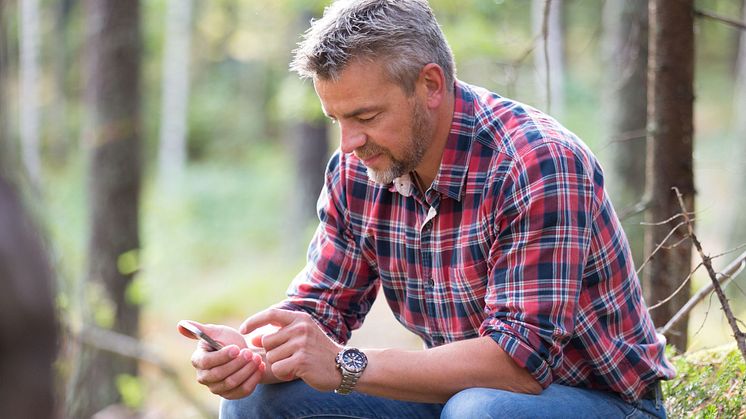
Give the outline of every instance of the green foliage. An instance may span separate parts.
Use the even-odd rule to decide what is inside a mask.
[[[125,374],[121,374],[116,377],[116,386],[122,398],[123,404],[129,408],[136,409],[142,406],[145,399],[145,393],[144,386],[141,380],[137,377]]]
[[[251,153],[233,164],[215,162],[190,165],[180,190],[167,194],[161,193],[154,184],[146,193],[144,201],[143,270],[140,276],[142,292],[150,296],[167,296],[167,298],[149,298],[146,307],[155,314],[174,320],[185,317],[217,322],[228,317],[244,317],[282,298],[283,292],[293,274],[302,264],[302,254],[284,255],[285,242],[308,239],[286,231],[284,221],[288,213],[286,207],[290,170],[280,144],[254,147]]]
[[[125,299],[128,304],[133,305],[142,305],[146,302],[148,298],[148,294],[145,286],[142,280],[139,275],[135,275],[133,279],[128,285],[125,291]]]
[[[102,284],[99,282],[90,282],[86,284],[87,296],[87,303],[91,313],[94,322],[98,327],[109,329],[114,325],[116,313],[115,312],[115,306],[107,296]]]
[[[734,344],[711,350],[706,350],[679,356],[668,356],[676,367],[678,374],[676,378],[663,384],[663,391],[665,396],[667,412],[669,417],[704,418],[733,418],[746,416],[746,363]]]
[[[140,267],[140,253],[139,249],[134,249],[123,253],[118,257],[117,262],[117,267],[119,272],[123,275],[130,275],[136,272]]]

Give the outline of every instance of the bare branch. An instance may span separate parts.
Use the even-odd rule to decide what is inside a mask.
[[[642,225],[649,226],[659,226],[664,225],[678,218],[681,218],[685,216],[681,213],[677,213],[677,214],[663,221],[657,222],[643,222],[639,223]],[[682,225],[686,223],[685,222],[681,223],[677,226],[677,227]],[[689,213],[689,215],[693,215],[695,213]]]
[[[669,250],[673,249],[677,247],[684,242],[690,239],[688,238],[690,237],[686,236],[684,237],[675,243],[671,245],[666,246],[662,246],[663,249]]]
[[[669,296],[663,300],[660,301],[654,305],[649,307],[647,311],[651,311],[663,305],[675,297],[689,282],[693,275],[703,264],[699,263],[689,274],[677,289]]]
[[[633,205],[626,208],[622,209],[618,215],[621,222],[625,220],[641,213],[645,211],[650,207],[651,203],[650,199],[645,199]]]
[[[543,43],[543,51],[545,63],[546,81],[546,100],[547,112],[550,113],[552,100],[551,93],[550,57],[549,56],[549,17],[551,9],[551,0],[545,0],[543,15],[542,29]]]
[[[645,139],[647,135],[647,129],[640,129],[638,130],[633,130],[620,133],[614,136],[608,137],[606,144],[599,150],[604,150],[616,143],[621,143],[634,141],[641,140]]]
[[[701,244],[695,234],[690,220],[687,211],[683,198],[678,188],[672,188],[675,192],[685,218],[690,237],[702,260],[712,281],[713,287],[721,303],[722,308],[730,325],[738,347],[745,361],[746,359],[746,335],[740,329],[736,319],[730,307],[728,300],[723,291],[718,280],[717,275],[712,266],[711,258],[703,253]]]
[[[712,12],[697,9],[694,12],[696,16],[712,19],[726,24],[738,29],[742,30],[746,30],[746,23],[735,20]]]
[[[197,409],[204,418],[216,417],[214,410],[204,405],[192,397],[187,389],[179,379],[178,374],[174,368],[167,364],[154,352],[137,339],[130,336],[93,326],[86,326],[78,331],[67,325],[68,333],[73,339],[96,348],[153,365],[158,368],[173,385],[179,393]]]
[[[680,227],[686,224],[686,220],[678,224],[673,228],[669,232],[664,238],[662,242],[657,245],[656,247],[646,259],[640,266],[636,272],[639,275],[645,267],[658,251],[664,246],[666,242],[678,229]],[[674,219],[681,215],[680,213],[676,216],[672,217],[669,221]],[[651,225],[648,223],[644,223],[644,225]],[[657,223],[652,225],[658,225]]]
[[[709,283],[704,286],[682,306],[679,310],[663,327],[659,329],[659,332],[665,334],[690,312],[696,305],[704,299],[706,295],[710,294],[713,289],[713,284]],[[746,252],[744,252],[723,269],[723,270],[717,277],[719,283],[725,288],[731,281],[734,278],[740,274],[746,266]],[[729,252],[726,252],[717,256],[721,256]],[[702,265],[701,262],[698,267]]]

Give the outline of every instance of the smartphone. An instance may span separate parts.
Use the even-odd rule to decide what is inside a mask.
[[[210,348],[214,350],[218,350],[222,349],[224,345],[222,344],[203,332],[198,328],[188,321],[183,320],[178,323],[178,325],[182,334],[186,334],[183,332],[185,331],[192,335],[192,337],[196,339],[200,339],[208,344]]]

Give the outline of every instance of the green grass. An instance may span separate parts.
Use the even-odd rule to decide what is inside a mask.
[[[670,357],[677,370],[678,374],[676,378],[663,384],[663,389],[668,416],[672,418],[734,418],[746,416],[746,364],[742,356],[733,343],[719,348],[677,356]]]

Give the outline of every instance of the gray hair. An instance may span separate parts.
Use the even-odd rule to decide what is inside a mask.
[[[294,52],[295,56],[289,67],[303,78],[337,80],[347,64],[356,59],[382,59],[388,76],[394,82],[398,84],[410,95],[414,92],[415,83],[422,68],[429,63],[436,63],[443,69],[448,87],[454,83],[456,69],[452,52],[430,7],[427,0],[338,0],[326,8],[322,17],[311,22],[311,26]]]

